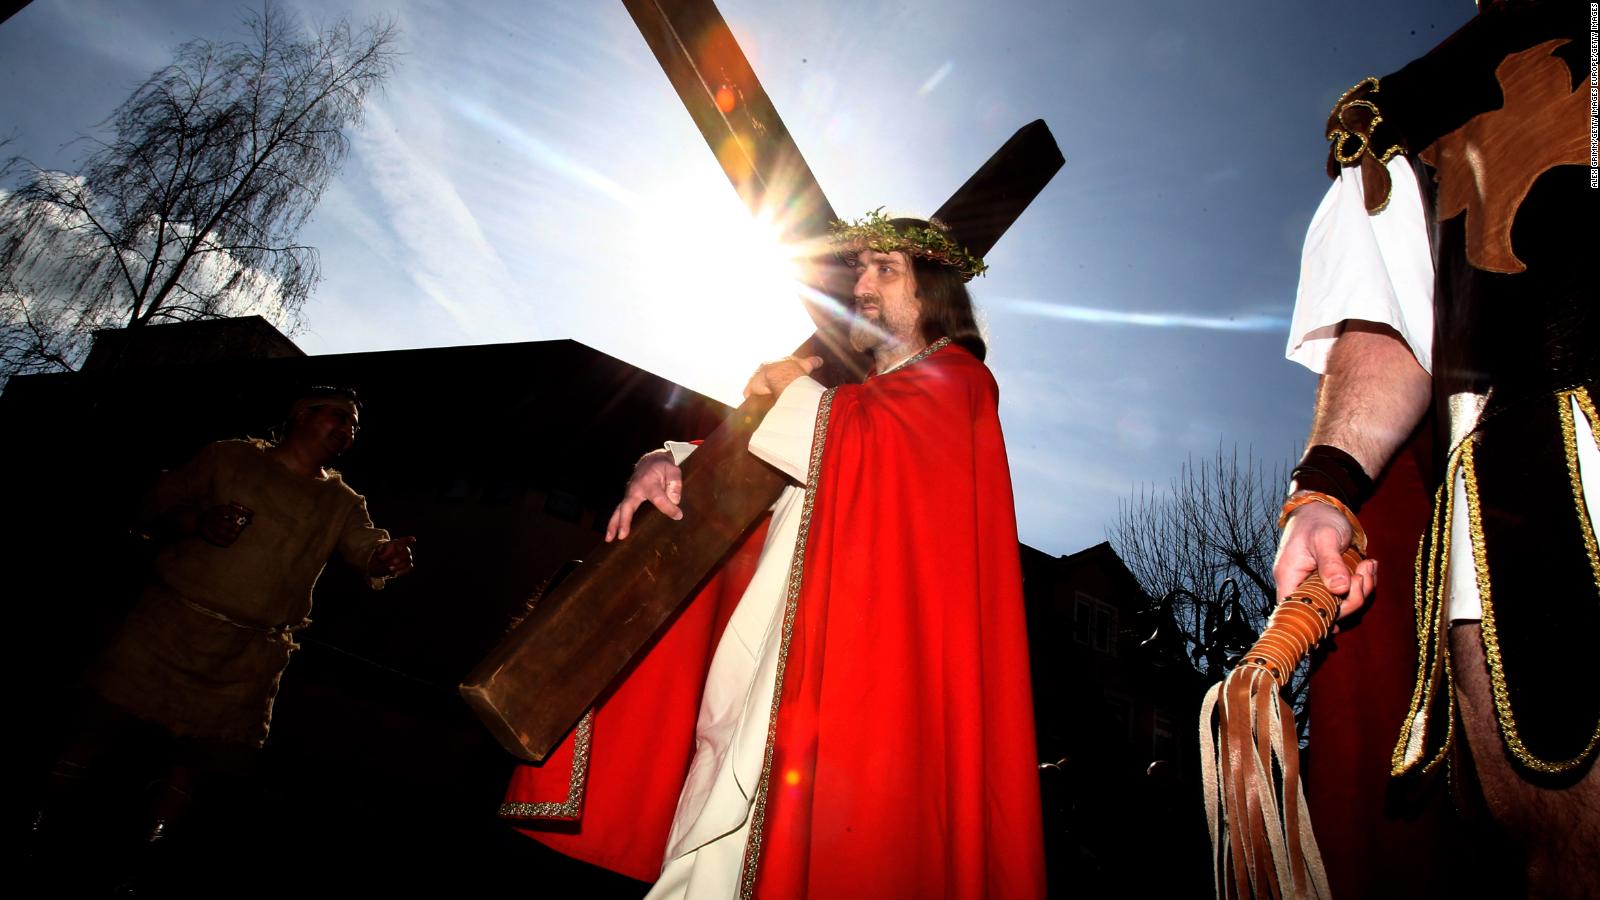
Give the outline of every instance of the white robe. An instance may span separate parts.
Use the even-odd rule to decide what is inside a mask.
[[[811,378],[800,378],[786,389],[750,440],[750,452],[798,482],[786,488],[773,507],[771,523],[754,574],[729,621],[710,666],[696,726],[696,747],[671,828],[662,874],[647,898],[732,898],[738,893],[751,806],[762,769],[779,654],[787,579],[798,536],[815,421],[823,388]],[[694,445],[668,443],[676,461],[682,462]]]
[[[756,569],[714,653],[697,722],[695,751],[673,821],[661,875],[646,900],[718,900],[738,896],[752,804],[763,766],[775,685],[788,577],[798,537],[817,414],[824,388],[807,376],[790,383],[751,438],[750,451],[794,480],[773,506],[772,518]],[[679,464],[693,449],[693,444],[667,444]],[[916,354],[910,354],[882,371],[893,371]]]

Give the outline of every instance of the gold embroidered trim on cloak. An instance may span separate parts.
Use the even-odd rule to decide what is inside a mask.
[[[1374,206],[1371,197],[1366,198],[1366,208],[1372,216],[1384,210],[1391,199],[1393,185],[1385,167],[1394,156],[1406,152],[1401,145],[1392,145],[1378,154],[1372,151],[1372,138],[1383,117],[1377,105],[1367,97],[1380,92],[1379,78],[1369,76],[1347,90],[1340,98],[1330,113],[1325,130],[1325,137],[1330,143],[1329,176],[1337,178],[1337,170],[1342,167],[1355,167],[1365,170],[1368,159],[1377,164],[1378,170],[1374,173],[1383,185],[1383,198]],[[1370,122],[1362,123],[1349,120],[1347,116],[1353,109],[1371,114]],[[1347,149],[1351,140],[1360,142],[1356,149]]]
[[[1330,125],[1324,137],[1334,144],[1329,149],[1337,162],[1346,166],[1357,163],[1363,155],[1370,154],[1386,165],[1396,153],[1402,152],[1402,147],[1393,144],[1380,156],[1371,153],[1370,144],[1371,134],[1382,120],[1381,112],[1375,103],[1363,97],[1354,96],[1365,90],[1375,94],[1380,91],[1379,78],[1368,76],[1346,91],[1337,102],[1330,113]],[[1344,119],[1345,114],[1352,108],[1368,110],[1374,118],[1364,127],[1347,123]],[[1361,142],[1358,148],[1349,152],[1344,152],[1345,142],[1353,137]]]
[[[899,371],[924,360],[945,347],[950,345],[951,341],[950,337],[941,337],[910,358],[904,363],[897,367],[895,371]]]
[[[499,809],[499,816],[506,818],[536,818],[574,820],[580,816],[589,765],[593,723],[595,712],[591,709],[582,718],[575,729],[572,764],[566,800],[559,802],[504,802]]]
[[[900,371],[920,362],[951,344],[951,339],[947,337],[941,337],[909,358],[893,367],[889,372],[876,374],[869,377],[882,377],[882,375]]]
[[[786,586],[784,617],[762,769],[751,810],[749,831],[742,865],[739,896],[745,900],[753,897],[764,835],[764,825],[786,665],[792,639],[804,571],[805,551],[819,483],[823,451],[827,437],[833,399],[838,388],[829,388],[821,397],[813,435],[806,487],[797,537]]]
[[[1517,761],[1530,770],[1546,774],[1563,774],[1580,765],[1592,754],[1600,740],[1599,726],[1584,749],[1569,759],[1552,761],[1536,757],[1525,745],[1515,720],[1496,623],[1487,562],[1483,550],[1484,542],[1477,482],[1470,454],[1466,456],[1467,492],[1474,554],[1483,611],[1481,628],[1496,714],[1507,749]],[[1572,426],[1569,399],[1575,393],[1563,391],[1555,396],[1562,409],[1563,435],[1570,470],[1576,472],[1576,455],[1575,433]],[[1576,506],[1572,513],[1581,520],[1586,520],[1581,483],[1574,482]],[[1595,562],[1591,550],[1591,566]]]
[[[751,809],[749,834],[743,859],[739,891],[740,900],[753,899],[764,836],[764,824],[775,751],[776,735],[784,678],[803,579],[805,554],[820,478],[821,465],[831,420],[831,408],[837,388],[829,388],[820,399],[808,467],[806,490],[796,542],[787,582],[784,618],[763,765]],[[937,340],[886,374],[900,372],[928,358],[951,343],[947,336]]]

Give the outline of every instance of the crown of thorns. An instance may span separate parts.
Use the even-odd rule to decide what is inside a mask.
[[[852,222],[836,221],[830,225],[833,244],[841,255],[857,253],[864,249],[887,253],[896,251],[942,263],[957,270],[964,282],[985,273],[988,267],[981,258],[972,254],[949,237],[942,223],[934,219],[925,227],[911,225],[897,228],[893,221],[884,215],[881,207]]]

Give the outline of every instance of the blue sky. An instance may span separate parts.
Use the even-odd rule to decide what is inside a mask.
[[[1324,189],[1322,123],[1339,93],[1364,76],[1386,74],[1435,45],[1475,12],[1468,0],[1301,2],[807,2],[724,0],[719,5],[836,210],[849,217],[882,205],[899,212],[930,212],[1018,127],[1037,117],[1050,123],[1068,163],[988,259],[991,274],[974,282],[1001,391],[1023,541],[1055,555],[1101,542],[1119,504],[1141,483],[1165,484],[1186,458],[1236,443],[1271,462],[1289,457],[1308,430],[1314,377],[1282,360],[1303,232]],[[280,5],[305,19],[395,17],[402,30],[400,67],[353,137],[352,154],[303,237],[321,250],[324,280],[307,304],[307,328],[295,339],[311,354],[570,337],[729,402],[756,363],[788,353],[812,327],[768,262],[770,254],[619,2],[289,2]],[[36,0],[0,27],[0,137],[40,165],[70,169],[83,149],[67,142],[92,130],[186,38],[240,36],[240,5],[177,0]]]

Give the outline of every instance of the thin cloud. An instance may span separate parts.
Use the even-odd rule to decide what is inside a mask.
[[[639,202],[636,194],[594,169],[578,162],[504,119],[477,101],[458,97],[455,104],[462,115],[472,122],[504,140],[530,160],[578,184],[627,206],[635,206]]]
[[[482,310],[475,307],[517,296],[520,292],[493,244],[489,241],[472,210],[447,174],[447,168],[419,151],[416,143],[396,134],[395,121],[416,121],[420,113],[434,114],[433,110],[400,110],[394,113],[384,106],[376,106],[368,110],[368,124],[356,142],[363,162],[369,168],[373,185],[387,210],[394,232],[404,248],[401,258],[415,285],[451,316],[465,333],[481,337],[498,337],[497,317],[481,315]]]
[[[932,92],[954,69],[954,61],[946,61],[922,84],[918,91],[918,95],[925,96]]]
[[[1244,332],[1285,332],[1291,325],[1287,316],[1255,313],[1248,313],[1222,317],[1163,312],[1140,312],[1106,309],[1034,300],[993,298],[988,301],[992,308],[1002,308],[1019,314],[1105,325],[1195,329]]]

